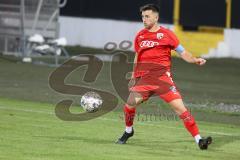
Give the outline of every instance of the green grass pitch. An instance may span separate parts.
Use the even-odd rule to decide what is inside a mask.
[[[181,121],[136,121],[135,130],[135,136],[130,139],[127,145],[114,144],[115,140],[121,135],[124,127],[124,122],[120,117],[121,112],[112,112],[102,117],[93,120],[82,122],[69,122],[63,121],[57,118],[54,113],[54,105],[47,104],[6,99],[0,98],[0,159],[9,160],[71,160],[79,159],[90,160],[108,160],[106,159],[127,160],[135,159],[144,160],[148,159],[179,160],[186,159],[202,160],[209,159],[213,160],[226,159],[237,160],[240,156],[240,127],[238,126],[205,122],[199,122],[199,126],[203,135],[213,135],[214,141],[207,151],[200,150],[193,140],[183,127]],[[80,107],[76,107],[75,110],[78,111]]]
[[[65,95],[56,92],[49,87],[48,82],[48,78],[50,74],[55,68],[51,67],[20,63],[0,58],[0,160],[97,160],[130,160],[134,159],[141,160],[153,160],[157,159],[168,160],[207,160],[205,159],[214,160],[225,159],[238,160],[240,156],[240,116],[239,112],[221,113],[213,107],[219,104],[224,104],[226,108],[230,105],[235,104],[239,106],[240,102],[240,87],[239,83],[240,75],[240,64],[238,59],[210,59],[204,67],[195,66],[188,64],[177,58],[173,58],[173,67],[174,79],[180,89],[185,101],[193,111],[194,115],[198,122],[202,136],[212,135],[214,141],[207,151],[201,151],[195,143],[193,139],[190,135],[184,128],[181,121],[177,120],[149,120],[144,119],[144,115],[135,118],[135,134],[126,145],[118,145],[114,143],[124,130],[124,122],[122,118],[122,113],[120,108],[99,118],[90,121],[82,122],[68,122],[58,119],[55,115],[54,110],[55,104],[61,100],[70,98],[75,100],[75,104],[79,103],[80,96]],[[83,84],[89,86],[103,89],[115,93],[110,83],[109,64],[106,63],[95,84]],[[153,99],[148,103],[138,108],[138,112],[153,113],[158,108],[168,108],[168,106],[157,99]],[[82,86],[82,78],[85,72],[83,67],[72,73],[65,82]],[[77,107],[72,107],[72,111],[78,113],[81,111],[79,106]]]

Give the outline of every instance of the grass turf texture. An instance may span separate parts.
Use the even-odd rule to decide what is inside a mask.
[[[183,96],[185,101],[191,103],[214,103],[218,104],[219,103],[240,104],[240,69],[240,60],[232,59],[210,59],[205,66],[201,67],[186,63],[178,58],[173,58],[173,73],[174,79]],[[11,62],[0,58],[0,71],[1,75],[0,82],[0,96],[10,98],[46,102],[55,102],[63,98],[63,95],[57,93],[50,89],[48,83],[48,77],[55,68],[51,67]],[[96,82],[88,84],[83,82],[82,78],[85,72],[86,68],[83,67],[72,72],[66,80],[66,82],[78,85],[83,85],[95,87],[109,91],[114,92],[110,78],[110,63],[105,63],[103,68],[96,81]]]
[[[214,141],[207,151],[200,151],[191,136],[184,130],[181,121],[136,121],[135,129],[136,133],[131,139],[127,145],[122,145],[114,144],[114,142],[121,134],[124,128],[122,119],[120,117],[118,112],[112,112],[104,116],[91,121],[81,122],[67,122],[59,120],[54,114],[54,106],[44,103],[29,102],[2,98],[0,100],[0,159],[9,160],[15,159],[22,160],[56,160],[54,159],[62,160],[69,159],[67,160],[82,159],[88,160],[99,159],[103,160],[110,159],[138,159],[142,160],[149,159],[162,159],[166,160],[175,159],[173,160],[192,159],[200,160],[207,159],[215,160],[222,159],[230,159],[235,160],[239,159],[240,155],[239,151],[240,147],[240,126],[219,124],[206,122],[199,122],[199,126],[202,130],[202,135],[213,135]],[[73,107],[74,112],[80,112],[80,107]]]
[[[172,120],[168,121],[164,120],[154,120],[144,119],[145,115],[141,117],[137,117],[135,126],[136,134],[129,143],[128,145],[120,146],[112,143],[121,135],[124,127],[124,123],[122,119],[122,113],[117,110],[97,119],[86,122],[65,122],[57,119],[54,113],[55,104],[60,100],[68,98],[72,98],[76,100],[76,104],[80,100],[79,96],[64,95],[56,92],[49,88],[48,83],[49,74],[56,68],[28,64],[16,63],[8,60],[0,59],[0,74],[1,72],[0,85],[0,159],[107,159],[217,159],[224,158],[239,159],[239,125],[232,124],[240,124],[240,118],[238,113],[218,113],[209,106],[221,103],[240,104],[240,77],[240,60],[230,59],[210,59],[205,67],[200,67],[188,64],[177,58],[173,58],[173,62],[174,78],[183,95],[186,102],[195,106],[206,105],[206,108],[193,110],[197,119],[203,135],[212,135],[215,141],[207,152],[200,151],[190,136],[184,129],[180,121]],[[82,82],[85,68],[76,69],[66,80],[66,82],[78,85],[85,85],[100,88],[115,93],[110,83],[109,64],[106,63],[95,84],[87,84]],[[148,103],[142,105],[138,110],[147,113],[153,113],[156,108],[168,108],[168,106],[158,99],[154,98]],[[78,112],[80,107],[73,107],[72,110]]]

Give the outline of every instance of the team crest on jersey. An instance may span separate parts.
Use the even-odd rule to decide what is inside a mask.
[[[157,39],[161,39],[165,36],[164,35],[163,33],[157,33]]]

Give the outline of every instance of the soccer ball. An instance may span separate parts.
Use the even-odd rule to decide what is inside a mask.
[[[101,97],[98,93],[94,92],[88,92],[84,94],[81,99],[80,104],[86,112],[95,112],[99,110],[101,108],[103,101]]]

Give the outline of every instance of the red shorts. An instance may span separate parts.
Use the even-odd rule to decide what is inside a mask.
[[[172,79],[171,75],[172,74],[168,71],[159,76],[154,73],[156,72],[150,72],[140,77],[137,77],[135,80],[135,84],[131,87],[129,88],[130,92],[136,92],[141,94],[143,99],[143,101],[145,101],[152,96],[157,95],[166,102],[168,103],[176,99],[180,99],[182,98],[177,88]]]

